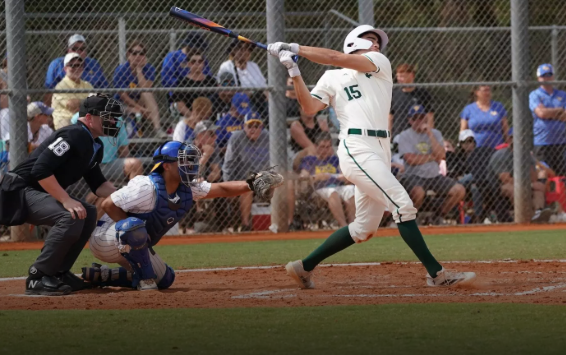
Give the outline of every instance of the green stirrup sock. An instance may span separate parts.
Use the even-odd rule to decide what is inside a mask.
[[[327,240],[302,261],[304,270],[309,271],[313,270],[317,265],[325,259],[354,244],[355,243],[350,234],[348,226],[339,229],[329,236]]]
[[[399,223],[397,223],[398,229],[403,239],[425,267],[431,277],[436,277],[438,272],[443,268],[434,257],[429,250],[417,225],[415,220]]]

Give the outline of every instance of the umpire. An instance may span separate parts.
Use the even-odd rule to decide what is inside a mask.
[[[106,198],[117,189],[102,175],[100,167],[103,155],[103,145],[99,137],[104,136],[117,137],[119,130],[118,122],[123,113],[122,104],[106,95],[91,95],[81,103],[79,112],[80,116],[77,124],[64,127],[56,131],[37,148],[26,160],[5,176],[0,185],[0,200],[11,200],[10,209],[3,201],[0,211],[0,221],[10,225],[21,224],[25,222],[35,225],[47,225],[52,227],[45,239],[44,245],[39,256],[29,270],[25,294],[30,295],[63,295],[85,288],[87,284],[70,272],[72,267],[96,226],[97,220],[97,212],[95,206],[79,201],[68,195],[65,189],[83,178],[94,193],[99,197]]]

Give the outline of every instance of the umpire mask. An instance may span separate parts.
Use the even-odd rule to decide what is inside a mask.
[[[102,121],[102,125],[103,135],[114,139],[110,140],[115,144],[122,124],[121,118],[124,113],[123,105],[118,101],[105,94],[96,94],[88,97],[84,100],[81,103],[79,114],[83,118],[87,113],[92,115],[101,117]]]

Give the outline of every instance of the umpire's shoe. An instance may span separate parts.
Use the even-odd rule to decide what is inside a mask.
[[[26,287],[25,294],[28,295],[59,296],[71,294],[72,290],[71,286],[66,285],[57,278],[53,276],[49,276],[45,275],[40,278],[32,278],[32,275],[26,279]]]
[[[70,286],[73,292],[92,288],[92,287],[91,283],[85,281],[69,271],[66,271],[66,272],[58,274],[57,277],[60,281],[66,285]]]

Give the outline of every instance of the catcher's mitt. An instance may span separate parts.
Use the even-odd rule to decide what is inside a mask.
[[[257,196],[263,201],[267,201],[272,198],[274,189],[282,185],[284,181],[283,175],[277,173],[272,170],[267,171],[261,171],[257,173],[251,173],[246,181],[249,187],[254,193]]]

